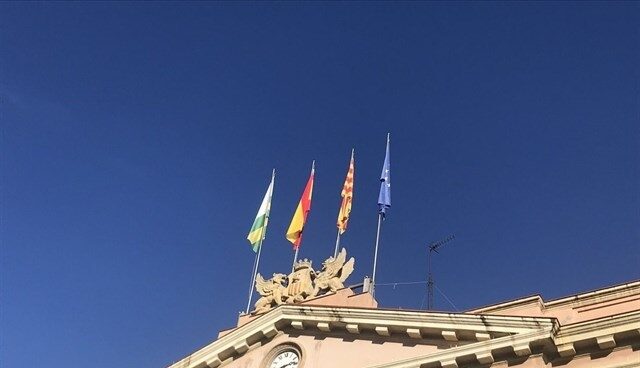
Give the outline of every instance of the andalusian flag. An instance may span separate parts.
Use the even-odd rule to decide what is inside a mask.
[[[266,234],[266,229],[268,222],[272,198],[275,174],[275,169],[273,172],[271,181],[257,214],[247,238],[251,244],[254,252],[258,251]]]
[[[315,170],[314,168],[315,160],[312,165],[311,173],[301,198],[290,224],[290,225],[286,233],[286,239],[293,243],[294,251],[298,249],[301,243],[302,235],[308,214],[311,208],[311,202],[313,189],[314,175]]]
[[[354,175],[354,152],[352,149],[352,153],[348,171],[345,180],[341,194],[342,200],[338,217],[337,222],[337,226],[340,234],[342,234],[346,231],[351,210],[352,206],[353,197]]]

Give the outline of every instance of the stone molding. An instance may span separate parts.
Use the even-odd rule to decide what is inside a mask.
[[[357,336],[366,331],[383,336],[397,334],[405,336],[410,332],[415,335],[415,330],[444,331],[451,331],[473,336],[499,335],[512,340],[512,336],[535,330],[555,330],[558,322],[551,318],[498,316],[484,315],[426,312],[404,311],[394,310],[313,306],[282,305],[274,309],[229,333],[210,344],[168,367],[173,368],[214,368],[220,366],[228,359],[235,358],[245,353],[263,339],[269,339],[276,335],[278,331],[287,328],[294,328],[300,330],[312,330],[318,333],[322,333],[327,330],[336,331],[343,331]],[[483,341],[490,342],[495,340]]]
[[[357,306],[344,306],[327,305],[331,301],[322,299],[323,303],[313,304],[313,300],[303,304],[292,304],[282,305],[259,316],[248,319],[234,329],[226,331],[215,341],[169,366],[169,368],[217,368],[240,357],[283,333],[343,336],[359,340],[388,338],[394,341],[401,339],[430,344],[439,339],[449,348],[385,364],[373,366],[369,368],[417,368],[425,366],[456,368],[460,365],[477,364],[490,365],[494,363],[518,357],[525,360],[542,355],[551,360],[557,359],[572,360],[579,356],[596,352],[600,354],[636,346],[640,340],[640,310],[634,310],[564,325],[553,317],[514,316],[489,314],[525,304],[539,303],[542,309],[563,306],[596,308],[600,305],[614,304],[621,300],[625,303],[634,302],[640,293],[640,281],[604,289],[544,303],[539,296],[535,296],[463,313],[432,312],[368,308],[361,304]],[[335,296],[345,297],[345,291],[338,290]],[[622,367],[614,364],[606,368]]]
[[[468,311],[470,313],[489,313],[501,311],[529,304],[539,304],[540,310],[557,308],[572,304],[578,307],[584,307],[593,304],[601,304],[611,300],[628,297],[638,296],[640,293],[640,281],[634,281],[598,290],[582,293],[567,297],[546,301],[539,295],[535,295],[508,301],[501,303],[478,308]]]
[[[640,281],[634,281],[611,287],[588,292],[549,301],[544,303],[546,308],[550,308],[568,304],[577,304],[581,306],[589,305],[595,303],[602,303],[614,299],[640,294]]]
[[[474,355],[476,360],[482,364],[491,363],[497,360],[492,352],[498,350],[511,347],[517,356],[526,356],[531,354],[530,345],[537,343],[551,342],[561,357],[570,357],[576,354],[574,343],[593,340],[600,349],[609,349],[615,346],[615,334],[626,332],[640,334],[640,311],[636,311],[619,315],[604,317],[596,320],[581,322],[574,325],[569,325],[555,329],[544,328],[544,330],[527,333],[523,333],[513,336],[508,336],[452,348],[439,352],[412,358],[388,364],[377,365],[370,368],[418,368],[425,364],[438,363],[444,367],[444,361],[447,367],[457,367],[454,363],[456,358],[468,357]]]
[[[561,356],[566,356],[575,355],[576,351],[574,347],[574,343],[593,339],[602,350],[615,347],[615,335],[625,332],[633,332],[634,330],[640,333],[640,311],[635,311],[601,318],[595,320],[587,321],[560,327],[558,334],[554,338],[554,344],[558,347],[558,351]]]
[[[469,343],[437,352],[391,363],[370,367],[375,368],[418,368],[423,365],[434,363],[453,368],[457,367],[456,359],[471,357],[482,364],[498,361],[493,352],[509,349],[517,356],[529,356],[533,344],[550,345],[561,357],[570,357],[576,354],[574,343],[589,340],[602,349],[612,348],[615,344],[615,335],[623,332],[640,334],[640,311],[631,312],[565,326],[560,326],[556,319],[543,317],[525,317],[406,311],[375,309],[282,305],[227,334],[212,343],[170,366],[170,368],[214,368],[223,365],[225,361],[239,357],[266,339],[272,339],[280,330],[293,329],[317,334],[342,332],[357,337],[366,333],[382,336],[401,336],[414,339],[424,339],[428,330],[432,340],[435,336],[434,331],[438,331],[440,338],[451,341],[453,337],[465,337]]]
[[[468,357],[474,357],[482,359],[487,362],[495,360],[491,352],[493,350],[515,347],[528,347],[530,344],[551,338],[551,329],[543,329],[543,330],[519,334],[514,336],[507,336],[486,341],[455,347],[438,352],[390,363],[373,366],[369,368],[420,368],[423,364],[447,362],[447,366],[454,367],[455,358]],[[531,354],[530,348],[527,354]]]

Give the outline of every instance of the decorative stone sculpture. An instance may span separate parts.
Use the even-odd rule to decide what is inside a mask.
[[[314,285],[312,279],[315,275],[315,271],[313,270],[311,261],[305,259],[297,262],[294,267],[294,271],[289,276],[286,297],[286,303],[300,302],[315,296],[314,291]]]
[[[320,295],[326,293],[327,291],[334,292],[339,289],[344,288],[344,282],[354,269],[354,264],[355,260],[352,256],[349,261],[345,263],[346,257],[346,249],[343,248],[336,258],[331,257],[323,262],[323,267],[321,272],[317,274],[313,295]]]
[[[254,314],[258,314],[263,313],[271,309],[274,305],[279,305],[283,304],[284,300],[283,298],[286,291],[284,284],[287,276],[279,273],[274,273],[271,279],[266,280],[259,274],[257,273],[255,286],[257,291],[261,296],[255,304]]]
[[[306,259],[296,262],[292,273],[287,276],[283,274],[275,273],[271,279],[266,280],[258,273],[255,285],[256,291],[262,296],[255,304],[255,308],[252,314],[261,314],[278,305],[286,303],[298,303],[330,292],[334,292],[344,287],[344,282],[354,269],[355,258],[351,257],[346,263],[347,250],[343,248],[336,258],[331,257],[324,261],[322,270],[317,272],[312,269],[312,262]]]

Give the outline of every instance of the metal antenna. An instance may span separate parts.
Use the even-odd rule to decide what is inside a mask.
[[[428,279],[427,283],[428,293],[428,305],[427,310],[432,310],[434,302],[434,284],[432,272],[431,261],[432,253],[434,252],[439,253],[438,249],[443,246],[447,243],[455,239],[455,235],[450,235],[448,237],[428,245],[429,249],[428,258]]]

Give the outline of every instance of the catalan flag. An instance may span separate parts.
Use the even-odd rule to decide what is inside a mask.
[[[313,189],[314,175],[315,171],[314,167],[315,161],[312,165],[311,173],[302,195],[288,229],[286,233],[286,239],[290,241],[293,245],[294,250],[298,249],[301,243],[302,235],[308,214],[311,208],[311,202]]]
[[[271,181],[257,214],[247,238],[251,245],[254,252],[258,252],[258,251],[266,234],[266,229],[268,222],[274,185],[275,169],[273,172]]]
[[[353,197],[354,177],[354,152],[352,149],[352,152],[349,166],[348,171],[346,176],[341,194],[342,200],[338,216],[337,223],[339,234],[342,234],[346,231],[349,219],[352,206]]]

